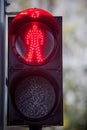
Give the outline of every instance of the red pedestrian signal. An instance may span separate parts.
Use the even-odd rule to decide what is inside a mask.
[[[53,17],[51,14],[44,10],[40,9],[32,8],[33,9],[28,9],[21,12],[15,17],[8,17],[9,31],[8,56],[9,54],[8,61],[8,88],[9,92],[8,105],[8,125],[37,125],[41,126],[46,125],[62,125],[63,123],[63,106],[62,85],[62,18],[60,17]]]
[[[42,53],[42,49],[41,45],[45,44],[44,43],[44,33],[39,29],[37,24],[33,24],[32,27],[28,32],[26,36],[26,42],[28,50],[27,56],[25,57],[25,61],[29,63],[37,63],[35,64],[43,63],[44,62],[44,58]]]
[[[58,25],[56,21],[52,15],[45,11],[38,9],[29,9],[31,10],[26,10],[17,15],[14,19],[11,25],[10,34],[11,43],[14,49],[13,49],[16,53],[18,57],[19,58],[23,61],[28,64],[35,65],[39,65],[44,63],[48,61],[49,59],[49,57],[51,57],[57,46],[56,44],[58,44],[57,41],[58,29]]]

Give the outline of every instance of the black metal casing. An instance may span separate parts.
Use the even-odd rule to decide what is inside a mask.
[[[11,45],[8,40],[8,105],[7,120],[7,124],[11,126],[14,125],[26,125],[30,126],[34,125],[41,126],[51,126],[56,125],[60,126],[63,125],[63,95],[62,72],[62,17],[55,17],[55,18],[58,23],[60,27],[60,40],[56,49],[55,54],[51,57],[49,61],[43,65],[34,66],[28,65],[20,61],[14,53]],[[30,75],[37,75],[41,76],[45,78],[51,82],[55,90],[56,95],[57,99],[56,97],[55,105],[53,109],[48,115],[41,119],[35,120],[27,119],[23,117],[23,115],[17,110],[13,101],[13,96],[14,92],[13,92],[15,87],[18,83],[19,82],[25,78],[29,76]],[[14,17],[8,17],[8,29],[11,22]],[[26,90],[26,87],[25,88]]]

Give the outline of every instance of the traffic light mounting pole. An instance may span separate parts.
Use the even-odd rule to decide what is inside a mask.
[[[30,125],[29,130],[42,130],[42,127],[40,126],[31,126]]]
[[[5,0],[0,0],[0,130],[4,130],[4,121],[5,123],[4,118],[4,112],[5,98]]]

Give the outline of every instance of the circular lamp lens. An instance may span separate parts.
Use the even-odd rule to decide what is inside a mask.
[[[41,119],[46,116],[51,112],[52,112],[53,109],[55,105],[56,99],[56,94],[54,88],[50,82],[46,79],[44,77],[36,76],[30,76],[26,78],[20,82],[19,83],[16,87],[14,95],[14,101],[17,108],[23,116],[29,119],[38,120],[36,119]]]
[[[15,39],[15,50],[17,54],[25,63],[33,65],[43,64],[44,62],[48,61],[49,57],[53,54],[55,47],[55,40],[53,35],[50,29],[45,25],[41,23],[36,22],[32,22],[32,23],[25,24],[18,32]]]

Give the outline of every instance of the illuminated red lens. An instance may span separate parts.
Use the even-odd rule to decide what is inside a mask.
[[[45,11],[40,9],[33,8],[31,9],[25,10],[18,14],[13,20],[10,26],[9,37],[11,43],[14,51],[17,55],[17,57],[21,59],[24,62],[28,64],[35,65],[42,64],[48,61],[52,55],[55,50],[57,41],[58,41],[58,32],[59,30],[58,25],[54,17],[49,13]]]
[[[32,22],[32,23],[27,24],[22,27],[19,31],[16,37],[16,48],[15,48],[17,52],[24,61],[28,64],[41,64],[47,61],[48,57],[51,55],[54,50],[55,46],[55,40],[51,31],[48,27],[40,23],[36,22]]]

